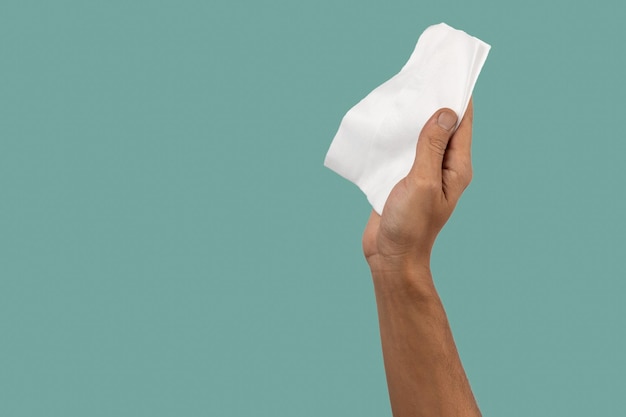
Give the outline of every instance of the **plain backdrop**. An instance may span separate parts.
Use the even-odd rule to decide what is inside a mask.
[[[624,2],[522,1],[251,1],[55,1],[3,0],[0,4],[0,416],[234,416],[390,416],[373,291],[359,242],[370,208],[357,188],[322,166],[324,156],[344,113],[367,93],[400,70],[425,27],[442,21],[491,43],[492,50],[475,89],[474,179],[436,245],[432,269],[473,388],[485,416],[560,416],[625,415],[626,233],[625,116]]]

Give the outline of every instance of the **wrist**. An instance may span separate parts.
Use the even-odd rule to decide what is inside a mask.
[[[419,259],[415,258],[411,260],[401,259],[395,259],[391,260],[378,258],[372,259],[368,258],[368,262],[371,271],[374,288],[377,293],[393,293],[410,294],[419,298],[423,298],[430,299],[434,297],[438,298],[431,272],[430,267],[429,257],[425,259]]]
[[[430,251],[420,251],[419,253],[385,254],[379,252],[370,256],[366,256],[367,262],[373,275],[391,275],[406,276],[417,273],[430,276]]]

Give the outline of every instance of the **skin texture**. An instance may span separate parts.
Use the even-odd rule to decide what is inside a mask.
[[[394,187],[384,207],[382,217],[373,210],[366,227],[362,239],[364,253],[371,270],[375,290],[384,360],[391,404],[394,417],[473,417],[481,415],[462,366],[443,306],[435,288],[430,268],[430,256],[436,237],[451,215],[461,195],[469,184],[472,176],[471,151],[473,105],[471,100],[465,115],[455,132],[457,117],[451,109],[439,109],[425,125],[419,137],[414,164],[409,174]]]

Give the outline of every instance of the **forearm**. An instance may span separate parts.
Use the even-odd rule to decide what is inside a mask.
[[[462,366],[443,306],[433,284],[429,267],[404,268],[410,272],[372,271],[378,311],[381,339],[390,398],[394,417],[476,417],[481,415]]]

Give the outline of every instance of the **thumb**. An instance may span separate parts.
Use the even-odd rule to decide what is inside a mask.
[[[443,159],[450,139],[453,133],[458,119],[456,114],[453,110],[446,108],[438,110],[425,124],[419,136],[417,145],[415,161],[410,174],[422,179],[429,179],[441,184]]]

